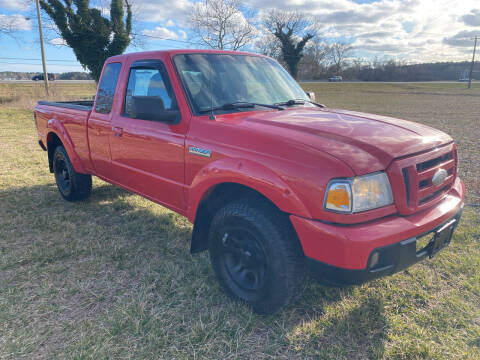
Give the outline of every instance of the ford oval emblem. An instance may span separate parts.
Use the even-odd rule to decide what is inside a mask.
[[[444,169],[439,169],[433,176],[431,180],[433,185],[438,186],[442,184],[446,178],[448,174],[446,170]]]

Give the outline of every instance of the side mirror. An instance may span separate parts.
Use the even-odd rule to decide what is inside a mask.
[[[307,96],[311,99],[310,100],[315,102],[316,101],[315,98],[315,93],[313,92],[306,92]]]
[[[132,118],[146,120],[159,121],[169,123],[178,123],[181,117],[179,110],[165,110],[163,102],[160,97],[140,96],[132,96],[130,99],[130,103],[128,107],[127,116]]]
[[[169,123],[175,124],[179,122],[181,117],[180,112],[179,110],[166,110],[162,112],[154,115],[152,119],[153,120]]]

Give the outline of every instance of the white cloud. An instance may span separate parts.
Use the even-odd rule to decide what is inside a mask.
[[[24,11],[28,10],[29,6],[28,2],[25,0],[0,0],[0,8],[2,8],[12,10],[19,10]]]
[[[185,24],[186,20],[186,16],[192,7],[192,3],[188,0],[177,0],[173,1],[161,0],[137,0],[135,3],[135,10],[137,14],[137,20],[149,22],[162,22],[170,20],[174,20],[179,24]],[[171,26],[167,24],[164,26]]]
[[[443,38],[443,42],[446,44],[458,47],[471,47],[472,45],[472,38],[479,33],[478,32],[478,31],[473,30],[473,31],[464,30],[452,36]]]
[[[23,15],[16,14],[12,15],[8,15],[0,14],[0,28],[7,32],[14,31],[24,31],[31,30],[31,21],[26,19]]]
[[[480,26],[480,12],[477,0],[380,0],[370,3],[356,3],[351,0],[336,0],[335,2],[327,0],[254,0],[250,0],[252,5],[262,9],[262,12],[267,13],[269,8],[275,8],[304,11],[310,15],[316,16],[320,25],[320,35],[328,40],[337,39],[344,40],[352,43],[357,53],[362,55],[366,52],[372,56],[385,56],[402,58],[413,62],[466,60],[465,51],[473,45],[473,41],[465,39],[466,31],[465,26]],[[470,31],[468,35],[474,34]]]
[[[63,46],[68,46],[64,39],[62,38],[54,38],[50,40],[49,39],[49,43],[52,45]]]
[[[299,10],[316,17],[320,28],[320,36],[329,41],[340,40],[351,42],[359,56],[397,57],[413,62],[466,60],[465,51],[473,45],[470,39],[465,38],[466,31],[472,31],[476,28],[480,34],[480,7],[477,0],[378,0],[371,3],[357,3],[351,0],[245,0],[247,5],[259,12],[258,18],[273,8],[288,10]],[[187,21],[188,14],[196,0],[179,0],[174,2],[163,0],[136,0],[137,20],[159,24],[163,26],[154,29],[163,36],[172,38],[173,29],[178,39],[184,37],[180,31],[187,30],[190,26]]]
[[[97,9],[101,12],[102,16],[107,17],[107,18],[110,17],[110,8],[108,7],[97,5],[92,7],[96,9]],[[103,5],[105,5],[104,3]]]
[[[179,37],[182,39],[186,39],[187,37],[187,33],[185,31],[181,30],[179,30],[178,33],[179,33]]]
[[[170,30],[164,27],[156,27],[152,30],[144,30],[143,29],[142,34],[147,36],[154,37],[164,38],[175,39],[179,38],[179,35],[173,31]]]
[[[374,31],[369,35],[364,33],[359,36],[354,32],[343,29],[355,38],[354,45],[359,52],[363,50],[377,52],[375,53],[403,59],[413,62],[442,61],[449,61],[466,60],[465,53],[465,47],[471,48],[473,42],[464,38],[474,32],[465,32],[465,25],[461,19],[463,15],[468,14],[476,2],[472,1],[450,0],[451,1],[438,0],[410,1],[409,7],[405,8],[404,4],[392,5],[395,1],[383,1],[385,5],[384,9],[391,6],[391,11],[386,13],[373,24],[352,24],[355,30],[361,30]]]
[[[462,16],[461,19],[465,24],[471,26],[476,26],[474,27],[480,26],[480,9],[472,9],[470,13]]]

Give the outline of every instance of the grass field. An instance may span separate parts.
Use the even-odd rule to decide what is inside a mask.
[[[480,359],[480,208],[473,206],[480,203],[480,86],[468,91],[461,84],[305,84],[305,88],[316,92],[317,100],[330,106],[391,115],[425,123],[447,131],[457,140],[461,162],[460,173],[467,185],[467,208],[451,245],[432,260],[423,262],[401,273],[357,287],[333,288],[310,282],[302,296],[282,313],[272,316],[257,316],[247,307],[228,299],[217,285],[206,254],[192,257],[189,253],[191,226],[184,218],[148,201],[96,179],[89,202],[73,204],[63,201],[48,170],[46,154],[38,145],[30,106],[42,95],[42,84],[0,84],[0,358],[151,359],[271,359]],[[94,89],[92,85],[53,84],[52,98],[67,99],[92,96]]]

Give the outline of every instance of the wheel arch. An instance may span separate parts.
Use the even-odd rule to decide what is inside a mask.
[[[85,174],[87,173],[82,164],[79,158],[75,152],[73,144],[70,139],[64,128],[62,127],[63,131],[58,131],[58,129],[52,129],[48,133],[46,137],[46,144],[48,156],[49,168],[50,172],[53,173],[53,155],[56,147],[60,145],[64,147],[76,172],[78,173]]]
[[[229,202],[248,197],[256,197],[270,204],[273,208],[281,213],[290,214],[306,217],[310,217],[309,211],[285,182],[271,170],[260,164],[250,161],[227,159],[212,163],[202,170],[193,181],[189,196],[189,210],[186,215],[194,225],[191,247],[191,252],[194,253],[206,250],[208,233],[212,217],[219,208]]]

